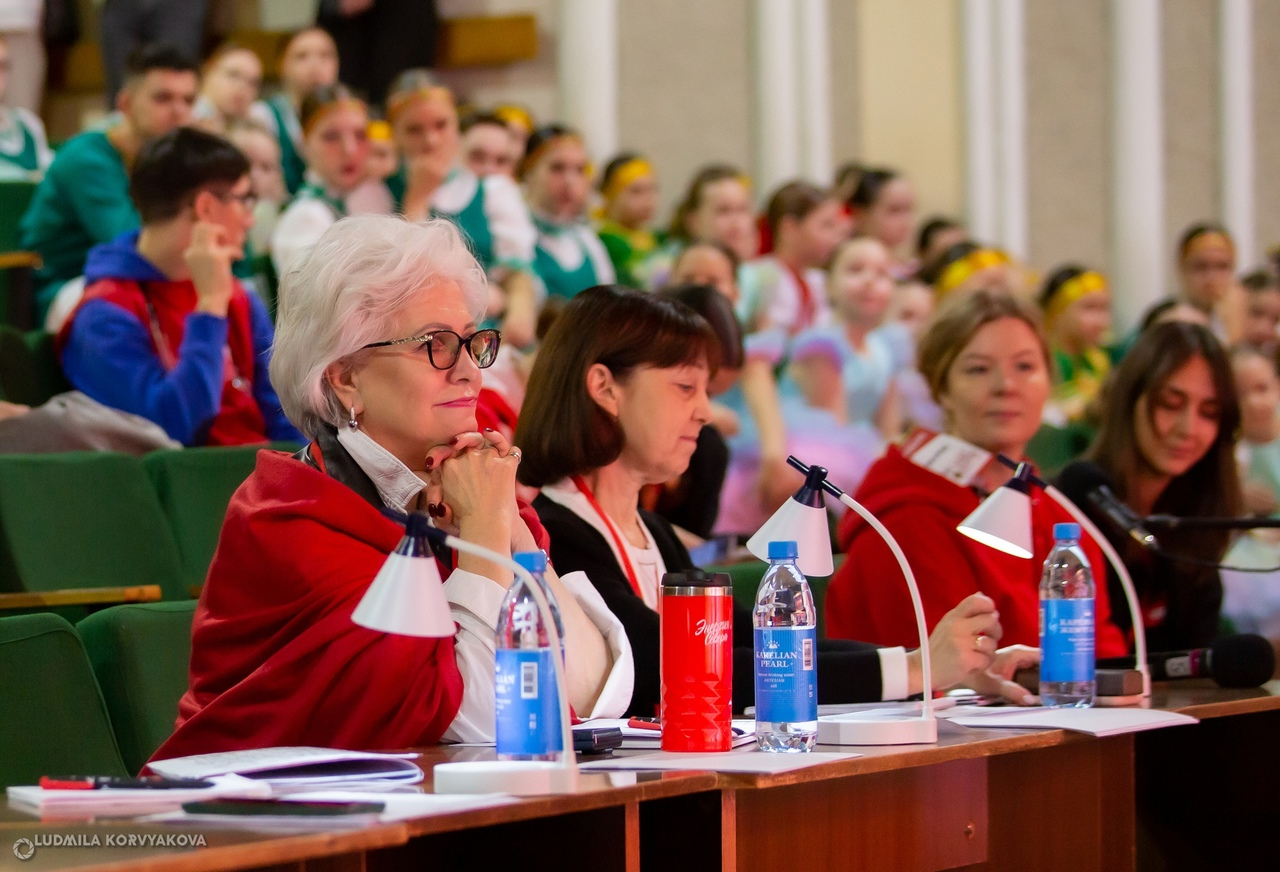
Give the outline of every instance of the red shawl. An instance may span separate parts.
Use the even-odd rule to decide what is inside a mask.
[[[371,581],[404,531],[345,485],[283,453],[261,451],[255,471],[234,494],[194,620],[189,689],[180,702],[176,731],[154,755],[154,759],[271,746],[310,745],[351,749],[396,749],[436,743],[455,717],[463,698],[463,683],[455,662],[453,639],[427,639],[378,633],[352,623],[351,614]]]

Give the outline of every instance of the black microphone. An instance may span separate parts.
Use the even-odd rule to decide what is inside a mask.
[[[1131,509],[1115,496],[1112,490],[1112,480],[1102,468],[1090,462],[1077,462],[1065,469],[1059,479],[1061,489],[1074,493],[1085,493],[1085,499],[1117,529],[1127,534],[1144,548],[1159,549],[1157,539],[1143,526],[1143,519],[1136,515]]]
[[[1171,680],[1189,678],[1210,678],[1222,688],[1247,688],[1259,686],[1272,679],[1275,669],[1275,652],[1270,642],[1264,637],[1254,634],[1241,634],[1221,637],[1210,647],[1177,652],[1149,653],[1148,659],[1152,680]],[[1116,658],[1097,662],[1099,666],[1132,666],[1132,658]]]

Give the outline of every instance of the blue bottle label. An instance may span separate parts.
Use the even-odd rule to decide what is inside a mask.
[[[1094,600],[1090,598],[1075,599],[1045,599],[1040,602],[1040,631],[1042,654],[1040,676],[1042,682],[1075,682],[1095,680],[1095,629]]]
[[[755,654],[755,701],[757,721],[772,723],[791,723],[814,721],[817,717],[816,680],[816,627],[785,627],[781,628],[756,628],[754,632]]]
[[[498,649],[495,658],[495,681],[496,749],[498,754],[521,755],[544,755],[558,752],[562,749],[561,728],[551,649]]]

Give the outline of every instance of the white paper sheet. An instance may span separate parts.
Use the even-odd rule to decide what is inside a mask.
[[[150,763],[149,767],[154,773],[173,778],[205,778],[230,773],[278,784],[336,784],[346,782],[386,781],[404,783],[416,783],[423,780],[423,772],[411,761],[417,754],[385,754],[312,747],[276,747],[180,757]]]
[[[657,769],[680,770],[705,770],[721,772],[771,774],[785,772],[863,756],[856,753],[821,752],[801,753],[766,753],[752,747],[720,753],[696,754],[657,751],[652,753],[629,755],[582,763],[579,767],[584,770],[636,770]]]
[[[1033,708],[999,708],[951,713],[949,719],[954,723],[970,727],[989,729],[1064,729],[1101,737],[1152,729],[1198,723],[1198,719],[1188,715],[1155,709],[1131,708],[1053,708],[1037,707]]]

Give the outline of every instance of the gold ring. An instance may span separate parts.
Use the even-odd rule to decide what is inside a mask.
[[[974,643],[974,649],[977,651],[983,651],[983,640],[988,637],[980,634],[975,636]]]

